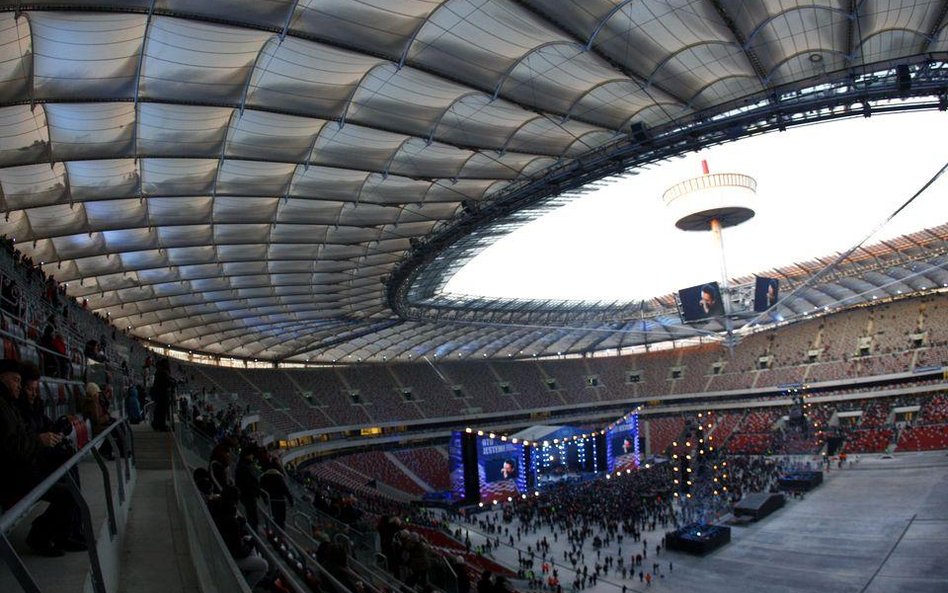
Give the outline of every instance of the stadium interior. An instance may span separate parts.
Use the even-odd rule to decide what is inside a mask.
[[[75,0],[0,3],[0,341],[0,592],[471,593],[702,591],[944,592],[948,584],[948,208],[923,228],[887,240],[868,238],[843,251],[642,300],[575,300],[484,297],[445,291],[451,276],[495,242],[611,181],[714,146],[836,120],[948,111],[948,4],[945,0],[785,1],[687,0]],[[734,208],[700,212],[711,230],[746,220]],[[911,180],[919,192],[942,192],[947,163],[929,179]],[[697,295],[713,289],[719,308],[699,310]]]

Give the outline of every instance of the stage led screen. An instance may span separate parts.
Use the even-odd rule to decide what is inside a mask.
[[[629,416],[608,430],[606,435],[607,457],[607,468],[610,473],[635,469],[639,468],[640,456],[638,422],[638,414],[630,414]]]
[[[480,496],[482,502],[491,503],[495,501],[505,501],[510,497],[518,497],[527,491],[526,482],[526,476],[529,470],[526,466],[523,445],[487,437],[478,437],[477,445],[478,453],[478,472],[480,484]]]
[[[771,308],[777,301],[779,297],[779,280],[774,278],[760,277],[756,277],[754,304],[754,312],[764,312]]]
[[[679,296],[683,321],[691,322],[724,315],[724,305],[720,288],[717,282],[712,282],[679,290]]]

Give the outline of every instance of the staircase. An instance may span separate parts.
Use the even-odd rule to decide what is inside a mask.
[[[133,428],[135,443],[135,465],[138,470],[172,470],[171,458],[173,442],[171,433],[153,431],[146,425],[138,425]]]

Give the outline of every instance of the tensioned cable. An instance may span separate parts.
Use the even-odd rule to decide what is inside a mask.
[[[745,326],[750,326],[756,324],[778,306],[794,298],[804,290],[811,287],[815,282],[835,269],[868,241],[933,185],[948,169],[948,161],[910,197],[877,225],[862,239],[849,249],[841,254],[830,264],[810,277],[788,295],[782,298],[776,303],[749,321]]]

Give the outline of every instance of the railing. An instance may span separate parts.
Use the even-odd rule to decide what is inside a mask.
[[[211,439],[194,431],[186,422],[179,422],[179,428],[175,433],[174,477],[179,506],[185,514],[192,557],[205,559],[206,567],[195,563],[204,593],[239,591],[245,593],[249,591],[247,585],[216,528],[204,501],[192,479],[188,458],[203,460],[208,458],[212,445]],[[294,560],[300,563],[304,570],[310,570],[337,586],[338,593],[350,593],[346,589],[276,525],[268,511],[264,508],[261,512],[266,527],[282,536],[288,548],[294,550]],[[293,576],[293,571],[254,530],[248,529],[248,534],[254,538],[256,550],[273,566],[280,566],[292,590],[302,593],[310,590]]]
[[[82,533],[87,543],[91,570],[91,582],[94,593],[107,593],[95,539],[95,533],[89,506],[71,470],[88,455],[92,456],[101,472],[103,481],[108,524],[109,539],[114,539],[118,532],[116,517],[116,505],[112,496],[111,479],[104,459],[97,448],[108,441],[117,455],[114,460],[117,482],[118,504],[123,505],[128,497],[126,486],[131,478],[131,459],[134,449],[133,437],[127,422],[121,420],[111,425],[60,466],[0,517],[0,555],[26,593],[42,593],[39,585],[11,544],[6,534],[58,483],[66,487],[80,510]],[[121,435],[125,444],[124,448],[117,447],[116,435]]]
[[[205,503],[192,478],[190,470],[182,451],[182,446],[176,435],[172,458],[172,475],[176,499],[186,527],[190,552],[203,593],[250,593],[250,589],[216,528]]]

